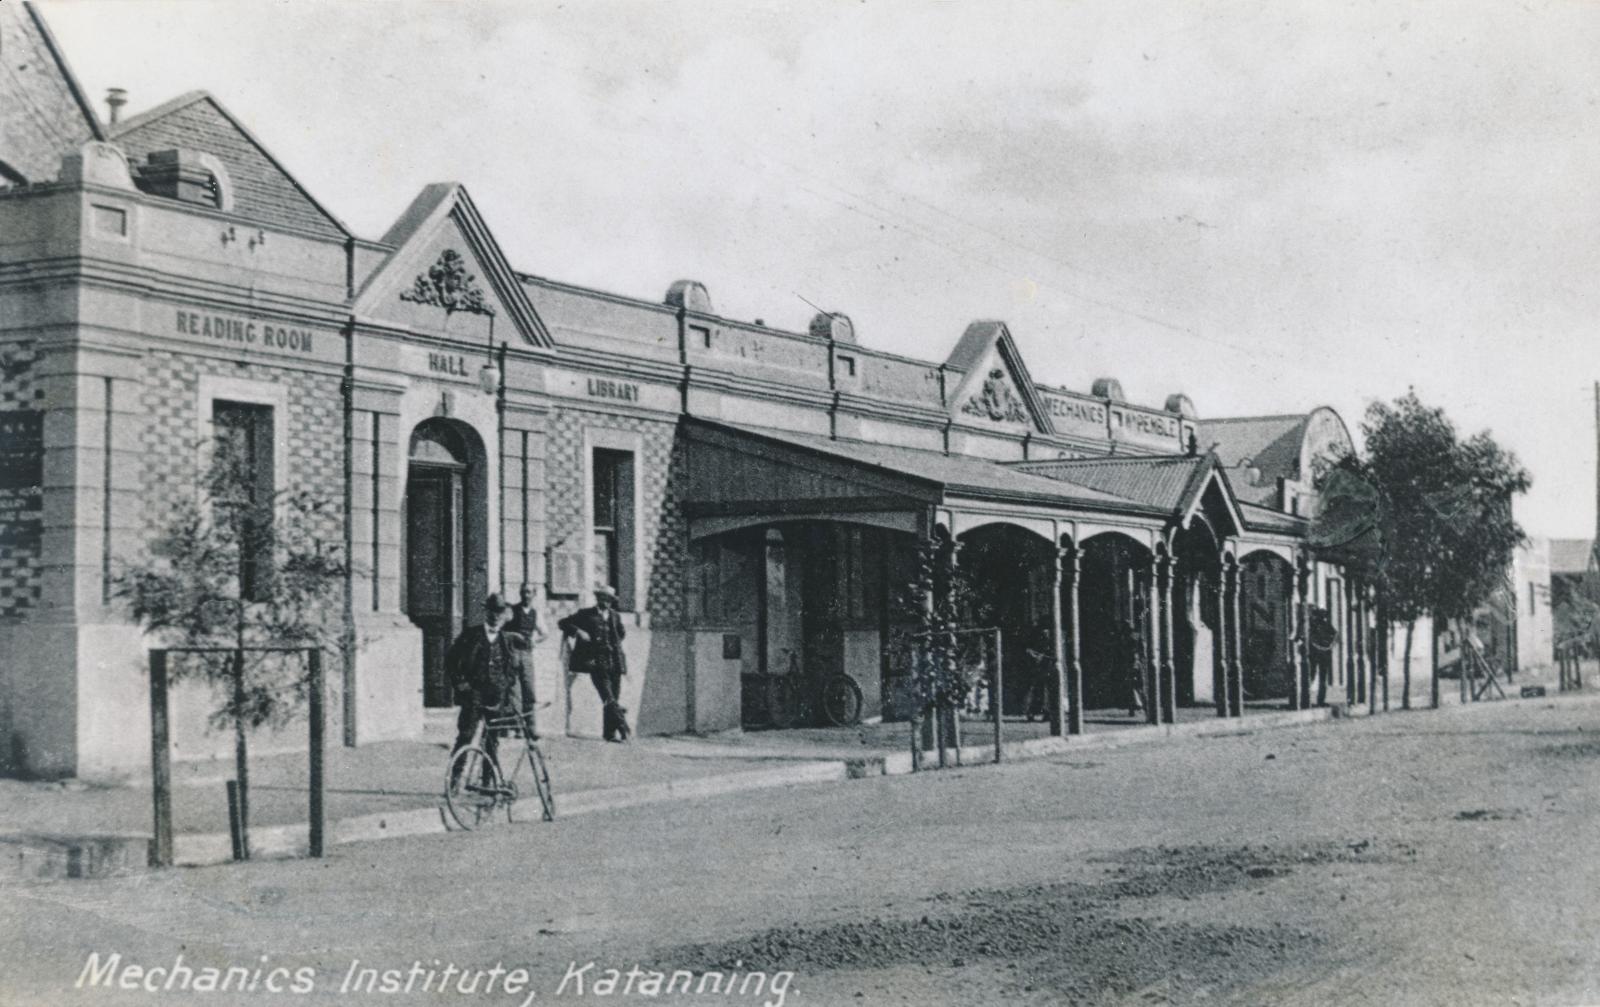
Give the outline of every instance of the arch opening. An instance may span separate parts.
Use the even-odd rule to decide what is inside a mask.
[[[448,707],[454,703],[445,669],[445,655],[452,641],[475,619],[490,589],[488,571],[487,455],[482,440],[471,427],[457,420],[435,417],[418,424],[409,440],[407,476],[402,504],[403,545],[400,598],[407,616],[423,633],[422,693],[425,707]]]

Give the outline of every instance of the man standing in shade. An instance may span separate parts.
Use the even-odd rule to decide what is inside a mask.
[[[531,646],[536,646],[544,641],[547,635],[544,629],[540,611],[535,601],[535,589],[533,585],[525,583],[520,588],[518,603],[511,605],[511,614],[507,629],[526,638]]]
[[[589,675],[604,706],[603,735],[606,741],[625,742],[631,733],[625,717],[626,710],[619,704],[621,677],[627,670],[621,643],[627,633],[617,612],[617,595],[614,588],[606,585],[595,588],[595,605],[578,611],[558,622],[561,634],[574,640],[571,653],[571,671]]]

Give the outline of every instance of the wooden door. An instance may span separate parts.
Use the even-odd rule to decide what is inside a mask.
[[[453,701],[443,661],[449,645],[463,629],[466,608],[463,595],[465,583],[463,536],[463,482],[460,468],[415,465],[411,468],[406,505],[407,529],[407,611],[412,621],[422,630],[424,653],[423,682],[424,705],[432,707],[449,707]]]

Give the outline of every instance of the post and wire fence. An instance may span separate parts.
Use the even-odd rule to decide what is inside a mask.
[[[244,655],[265,653],[305,655],[308,732],[308,856],[320,858],[325,854],[325,719],[324,694],[325,682],[323,652],[319,647],[255,646],[250,647],[175,647],[152,649],[149,653],[149,678],[152,760],[153,837],[148,860],[152,867],[168,867],[174,864],[171,735],[169,703],[171,658],[175,655],[231,654],[242,675]],[[235,779],[228,784],[230,831],[235,859],[249,859],[247,790]]]

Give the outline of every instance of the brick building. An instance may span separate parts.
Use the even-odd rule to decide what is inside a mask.
[[[1331,409],[1282,418],[1203,419],[1181,393],[1157,407],[1130,403],[1110,378],[1081,391],[1035,381],[1004,322],[967,324],[944,361],[905,359],[861,343],[845,315],[821,313],[803,333],[718,316],[703,285],[681,280],[653,302],[517,273],[461,185],[428,185],[379,239],[354,236],[213,96],[196,91],[121,122],[99,122],[32,8],[0,4],[0,60],[26,59],[33,76],[3,78],[32,104],[0,100],[0,449],[8,459],[0,497],[0,765],[6,773],[98,775],[134,770],[147,759],[145,641],[112,596],[117,565],[137,556],[178,495],[192,494],[205,448],[224,426],[252,439],[266,488],[311,487],[339,502],[323,533],[355,560],[345,613],[361,646],[336,677],[334,710],[347,743],[415,736],[450,699],[439,668],[444,644],[475,617],[487,591],[538,584],[553,618],[585,603],[595,582],[615,583],[629,625],[627,701],[644,733],[737,728],[749,715],[752,676],[850,674],[863,689],[867,716],[902,714],[905,673],[893,644],[916,625],[895,599],[929,542],[979,584],[983,620],[1058,656],[1062,731],[1082,730],[1085,710],[1126,699],[1112,644],[1119,623],[1131,627],[1143,655],[1152,719],[1193,703],[1238,716],[1245,698],[1306,703],[1305,655],[1295,627],[1309,604],[1330,606],[1345,629],[1334,694],[1364,699],[1370,673],[1367,593],[1304,543],[1314,465],[1351,442]],[[585,683],[566,683],[548,647],[537,661],[545,730],[598,734],[599,705]],[[176,754],[201,758],[227,742],[204,732],[207,699],[192,686],[176,695]]]

